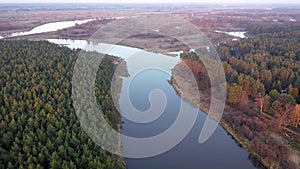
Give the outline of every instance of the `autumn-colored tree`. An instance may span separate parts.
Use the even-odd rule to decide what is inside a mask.
[[[245,110],[245,108],[246,110],[248,106],[249,108],[249,99],[248,94],[244,91],[242,91],[241,97],[239,103],[240,101],[240,107]]]
[[[290,104],[286,104],[285,106],[281,106],[280,109],[279,107],[275,114],[277,125],[280,130],[281,130],[285,127],[291,124],[291,123],[294,119],[293,116],[294,118],[294,114],[293,112],[294,108],[295,107]]]
[[[236,104],[241,102],[241,99],[243,95],[243,90],[242,86],[239,85],[235,83],[229,86],[228,87],[228,100],[227,98],[228,103],[232,104]]]
[[[291,87],[288,92],[291,96],[292,95],[295,100],[296,100],[299,94],[298,88]]]
[[[268,113],[271,105],[272,104],[270,99],[271,99],[269,95],[265,95],[263,99],[263,112],[264,112]]]
[[[295,118],[293,126],[296,127],[298,127],[300,124],[300,106],[298,103],[295,107],[294,114],[295,112],[294,116]]]

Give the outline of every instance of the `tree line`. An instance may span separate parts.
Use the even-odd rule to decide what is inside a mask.
[[[300,42],[298,38],[300,35],[300,30],[294,27],[285,31],[280,27],[273,27],[270,31],[267,25],[254,25],[251,31],[258,27],[265,31],[253,32],[257,35],[251,38],[243,39],[236,41],[230,41],[217,45],[216,49],[223,64],[227,82],[227,106],[223,115],[223,119],[241,139],[246,142],[248,150],[256,155],[260,161],[271,168],[298,168],[298,161],[293,161],[290,157],[295,155],[294,150],[300,151],[299,127],[300,117],[300,97],[299,93],[300,87]],[[203,56],[202,48],[200,52],[196,50],[196,53],[184,53],[181,56],[182,60],[193,72],[198,81],[199,90],[209,90],[210,87],[208,75],[203,64],[199,58]],[[202,53],[200,57],[196,54]]]
[[[286,32],[272,33],[259,35],[253,38],[229,42],[220,45],[218,49],[221,60],[222,58],[227,80],[229,85],[228,90],[228,102],[232,104],[240,104],[243,106],[249,105],[249,101],[245,101],[245,99],[255,100],[260,106],[262,111],[272,116],[280,118],[282,113],[286,116],[290,113],[290,117],[284,120],[285,125],[291,125],[298,128],[299,115],[300,112],[296,108],[300,102],[300,97],[299,93],[300,85],[300,41],[296,38],[300,36],[300,31],[288,31]],[[243,91],[248,96],[241,100],[233,97],[237,94],[231,95],[232,92],[239,93],[241,96]]]

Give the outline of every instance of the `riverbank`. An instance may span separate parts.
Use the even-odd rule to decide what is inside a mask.
[[[265,166],[268,166],[268,164],[261,159],[256,153],[249,150],[249,142],[244,139],[236,134],[232,128],[222,119],[221,120],[219,123],[226,131],[227,133],[233,137],[236,142],[246,149],[251,154],[257,159],[258,159],[261,164]],[[192,101],[194,100],[192,95],[187,95],[187,93],[183,92],[181,88],[178,85],[174,78],[172,77],[171,81],[170,79],[170,84],[172,85],[174,89],[177,93],[179,95],[184,99],[189,101],[195,106],[202,110],[204,113],[208,114],[208,110],[209,111],[208,107],[210,103],[206,100],[207,101],[196,103],[198,102]],[[204,98],[210,98],[210,96],[209,94],[205,94],[205,97],[202,92],[200,95],[200,96]],[[215,118],[211,116],[209,117],[213,118],[215,121]],[[181,78],[176,78],[177,80]]]
[[[219,124],[226,130],[229,135],[231,135],[234,140],[243,147],[251,154],[264,166],[271,169],[276,169],[281,168],[280,158],[283,158],[293,166],[299,166],[299,154],[288,145],[281,136],[274,132],[272,132],[271,125],[268,121],[261,116],[257,115],[257,113],[244,111],[226,105],[223,116]],[[200,91],[198,90],[197,86],[191,84],[183,78],[184,76],[180,71],[176,71],[176,66],[172,71],[172,77],[169,82],[173,87],[179,96],[180,95],[183,99],[187,100],[207,114],[209,109],[210,103],[210,95],[209,91]],[[250,126],[252,125],[257,126],[262,125],[265,129],[260,132],[256,131],[252,131]],[[287,154],[281,155],[282,151],[278,149],[272,150],[267,146],[277,146],[284,149]],[[250,124],[249,127],[247,123],[243,124],[240,119],[235,119],[235,116],[241,116],[246,122],[250,121],[251,125]],[[194,93],[199,91],[200,100],[196,98]],[[274,160],[268,156],[270,152],[278,161]],[[242,134],[248,130],[250,130],[250,134]],[[215,115],[210,115],[211,118],[216,119]],[[275,145],[271,145],[272,139],[275,140],[273,144]],[[251,119],[255,119],[254,123]],[[246,127],[246,131],[242,130]],[[275,156],[279,156],[278,158]]]

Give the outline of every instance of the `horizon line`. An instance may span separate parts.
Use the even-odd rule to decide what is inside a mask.
[[[151,2],[147,1],[143,2],[128,2],[124,1],[114,2],[107,2],[109,1],[103,2],[47,2],[43,1],[35,2],[1,2],[0,0],[0,4],[251,4],[256,5],[254,4],[261,5],[265,5],[284,4],[300,4],[300,2],[260,2],[250,2],[252,1],[244,2],[187,2],[189,1],[183,2],[175,2],[171,1],[167,2]]]

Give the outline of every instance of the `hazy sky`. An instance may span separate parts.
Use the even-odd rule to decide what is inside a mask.
[[[300,0],[14,0],[16,1],[8,0],[0,0],[0,3],[26,3],[45,2],[53,3],[51,2],[64,3],[145,3],[143,2],[152,3],[150,2],[157,3],[164,3],[171,2],[176,3],[180,2],[181,3],[186,2],[190,2],[197,3],[195,2],[204,3],[251,3],[296,3],[300,3]]]

